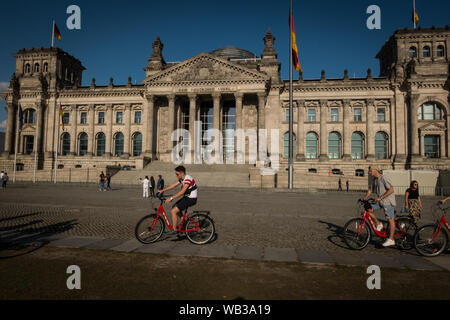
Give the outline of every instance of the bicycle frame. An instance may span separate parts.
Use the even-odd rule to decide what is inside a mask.
[[[450,228],[448,223],[445,217],[445,215],[442,215],[442,216],[438,223],[439,225],[439,227],[431,240],[431,242],[433,242],[439,234],[441,232],[443,224],[447,229],[449,232],[450,230]]]
[[[378,231],[375,226],[373,221],[369,213],[369,211],[365,210],[363,216],[363,223],[358,231],[358,235],[360,235],[360,234],[364,228],[366,223],[366,219],[368,219],[372,228],[372,229],[376,235],[382,238],[387,238],[388,236],[386,231]],[[400,237],[405,235],[406,234],[403,230],[403,232],[399,234],[394,234],[394,237]],[[399,224],[395,221],[396,226],[400,228],[398,229],[402,229]]]
[[[177,231],[184,233],[186,232],[201,231],[201,230],[198,224],[193,220],[190,217],[187,213],[187,210],[185,210],[184,214],[182,217]],[[163,202],[162,199],[159,207],[157,211],[157,216],[154,220],[151,227],[152,231],[155,226],[157,221],[160,217],[160,215],[162,215],[169,229],[172,230],[174,229],[174,226],[170,224],[170,223],[164,210],[163,206]],[[188,219],[193,222],[196,228],[192,229],[182,230],[182,228],[184,221]]]

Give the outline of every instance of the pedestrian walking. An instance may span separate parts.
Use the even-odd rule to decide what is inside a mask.
[[[418,182],[414,180],[414,181],[411,182],[410,187],[406,190],[405,195],[405,210],[402,210],[408,212],[412,217],[413,218],[415,223],[417,224],[421,216],[421,212],[423,208],[421,198],[419,194],[419,189]]]
[[[105,180],[105,176],[102,170],[101,173],[99,177],[100,178],[99,185],[99,191],[106,191],[105,188],[105,184],[104,186]]]
[[[145,178],[143,181],[140,177],[141,182],[143,185],[143,198],[148,198],[149,196],[149,185],[150,181],[148,177],[149,176],[145,176]]]
[[[107,185],[106,189],[109,190],[111,190],[111,185],[110,187],[111,179],[111,174],[109,173],[107,173],[106,177]]]
[[[160,190],[164,189],[164,180],[161,175],[158,175],[159,178],[157,184],[157,189]]]
[[[7,182],[9,179],[9,178],[6,172],[4,172],[1,178],[2,185],[2,189],[5,190],[6,188]]]
[[[341,178],[339,178],[338,185],[338,191],[342,191],[342,185]]]
[[[150,195],[151,197],[155,197],[155,192],[154,194],[155,186],[155,181],[153,176],[151,176],[150,179]]]
[[[349,182],[347,179],[346,184],[346,192],[349,192]]]

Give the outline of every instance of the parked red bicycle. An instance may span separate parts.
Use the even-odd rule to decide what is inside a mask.
[[[358,210],[362,217],[352,219],[345,224],[343,234],[344,240],[349,247],[355,250],[362,250],[370,243],[372,235],[371,228],[374,234],[382,238],[387,238],[389,234],[389,228],[385,231],[378,231],[376,228],[368,210],[375,201],[371,199],[370,201],[360,199],[358,202]],[[405,250],[413,249],[413,242],[416,226],[412,218],[407,216],[400,216],[395,219],[396,230],[395,228],[394,238],[398,246]]]
[[[212,239],[215,234],[215,228],[213,220],[209,217],[210,211],[194,211],[191,217],[186,210],[185,210],[180,223],[177,229],[178,235],[185,234],[190,242],[199,245],[206,244]],[[157,197],[160,201],[159,208],[154,208],[156,213],[145,216],[138,222],[135,228],[135,235],[138,241],[145,244],[156,242],[162,235],[165,229],[164,220],[170,230],[176,229],[170,224],[163,207],[163,204],[166,199],[162,194],[158,193]],[[164,221],[160,218],[163,217]]]
[[[448,232],[450,232],[449,224],[446,218],[446,212],[449,208],[443,208],[443,205],[439,202],[434,206],[432,208],[432,214],[436,222],[432,224],[428,224],[423,226],[418,229],[414,237],[414,246],[417,252],[423,256],[432,257],[440,255],[446,248],[448,243]]]

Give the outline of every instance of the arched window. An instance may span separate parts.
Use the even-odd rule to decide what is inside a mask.
[[[34,67],[34,71],[35,73],[39,73],[40,71],[40,67],[38,63],[35,63]]]
[[[284,135],[284,150],[283,157],[285,158],[289,158],[289,132],[286,132]],[[293,154],[295,158],[296,152],[296,137],[294,133],[293,135],[293,146],[294,144],[293,150]]]
[[[386,133],[382,132],[377,132],[375,138],[375,155],[376,159],[387,159],[388,157],[388,137]]]
[[[43,66],[43,72],[46,73],[48,72],[48,64],[46,61]]]
[[[24,123],[29,124],[34,124],[36,121],[36,114],[35,110],[30,108],[31,109],[26,109],[23,113],[23,119]]]
[[[105,153],[106,138],[104,133],[101,132],[97,134],[96,141],[97,150],[96,153],[97,156],[103,156]]]
[[[444,57],[445,52],[444,51],[444,46],[440,45],[437,48],[437,53],[436,51],[437,57]]]
[[[84,132],[79,135],[79,155],[82,156],[86,155],[88,150],[88,135]]]
[[[63,133],[61,140],[62,140],[61,146],[62,145],[61,149],[61,153],[62,155],[66,155],[70,153],[70,134],[66,132],[67,133]]]
[[[355,132],[352,134],[351,141],[351,145],[352,159],[363,159],[364,157],[364,138],[362,133],[360,132]]]
[[[431,53],[430,47],[429,46],[425,46],[424,48],[423,46],[423,57],[426,58],[430,57]]]
[[[337,159],[341,158],[341,137],[339,133],[335,132],[331,132],[329,135],[328,142],[328,153],[329,159]]]
[[[316,159],[318,156],[318,136],[317,134],[313,132],[309,132],[306,136],[306,159]]]
[[[443,116],[442,108],[441,108],[440,104],[439,104],[435,102],[428,102],[421,105],[418,109],[418,120],[442,120]]]
[[[114,139],[114,145],[115,149],[114,150],[114,154],[115,156],[119,156],[123,154],[124,152],[124,135],[121,133],[119,132],[115,134]]]
[[[133,156],[138,156],[141,154],[142,150],[142,134],[138,132],[134,134],[132,139],[133,151]]]
[[[31,71],[31,67],[29,63],[28,62],[25,66],[25,73],[30,73]]]
[[[417,56],[417,51],[416,47],[412,46],[411,48],[410,46],[409,53],[409,57],[412,58],[416,58]]]

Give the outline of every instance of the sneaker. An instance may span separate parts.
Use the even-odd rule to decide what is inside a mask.
[[[395,245],[395,241],[391,239],[387,239],[382,245],[384,247],[386,247]]]
[[[376,227],[377,231],[381,231],[383,228],[383,224],[381,223]]]
[[[174,230],[173,231],[167,232],[166,235],[171,236],[177,235],[178,233],[178,231]]]

